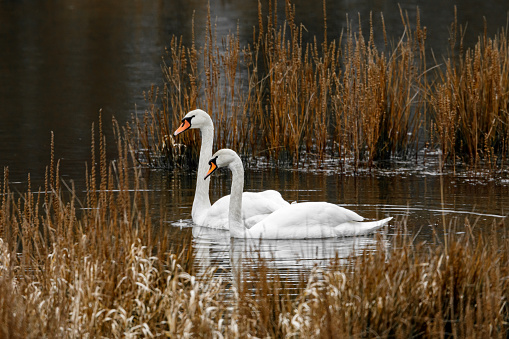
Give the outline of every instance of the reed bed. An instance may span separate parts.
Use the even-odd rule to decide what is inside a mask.
[[[434,90],[430,101],[434,108],[435,120],[435,130],[441,147],[443,162],[459,160],[474,169],[484,165],[491,169],[499,170],[507,164],[509,133],[509,55],[507,33],[504,29],[492,39],[485,34],[479,36],[478,41],[475,46],[464,51],[462,34],[463,30],[456,21],[451,26],[451,56],[444,61],[444,69],[439,72],[440,78]],[[458,55],[453,54],[455,50],[459,50]]]
[[[360,16],[357,31],[352,28],[352,21],[338,39],[328,39],[326,6],[323,2],[324,24],[323,41],[304,42],[305,28],[295,20],[295,6],[286,1],[284,21],[278,18],[277,2],[270,1],[266,13],[259,3],[258,26],[254,27],[252,41],[242,47],[237,31],[219,38],[209,13],[203,46],[196,46],[194,38],[190,47],[185,47],[181,39],[173,37],[164,57],[163,68],[165,87],[159,100],[149,98],[150,107],[143,116],[133,116],[131,144],[140,151],[140,161],[150,167],[171,168],[195,163],[198,156],[198,133],[187,133],[175,140],[170,135],[178,126],[182,117],[191,109],[201,108],[210,113],[214,121],[216,148],[230,147],[249,159],[263,159],[270,163],[298,166],[311,164],[315,167],[330,159],[343,168],[375,168],[380,161],[403,160],[427,161],[423,156],[437,150],[441,156],[437,163],[454,167],[460,164],[474,168],[479,165],[499,172],[508,166],[508,68],[507,33],[503,30],[493,38],[480,34],[478,43],[472,48],[463,47],[461,34],[464,30],[455,22],[451,25],[450,54],[447,58],[438,56],[427,57],[427,27],[422,24],[419,13],[412,19],[401,9],[402,35],[395,41],[386,34],[383,13],[377,19],[382,28],[375,33],[372,14],[369,19],[369,30],[364,33]],[[181,144],[188,146],[184,155],[181,150]],[[430,68],[430,60],[436,63]]]
[[[436,242],[414,243],[413,236],[405,232],[405,220],[397,221],[395,235],[390,236],[390,246],[380,235],[376,251],[365,251],[345,259],[332,259],[328,266],[304,270],[296,280],[288,281],[283,271],[275,270],[266,259],[250,255],[254,262],[231,268],[231,275],[215,274],[217,268],[211,266],[199,275],[194,273],[193,252],[190,240],[180,248],[171,243],[170,228],[152,224],[147,195],[132,151],[122,138],[118,138],[119,159],[111,164],[106,162],[104,137],[99,133],[99,151],[96,158],[96,143],[92,144],[92,164],[87,173],[88,188],[83,203],[76,192],[59,178],[58,163],[51,158],[45,189],[15,194],[9,190],[7,169],[1,187],[0,242],[0,336],[10,338],[73,337],[179,337],[239,338],[244,337],[288,338],[299,337],[322,338],[363,337],[398,338],[420,337],[427,338],[506,338],[509,333],[509,235],[504,221],[481,230],[469,224],[444,220],[446,234],[437,234]]]
[[[267,280],[264,262],[256,273],[261,282],[257,284],[254,294],[240,294],[239,311],[244,320],[240,333],[260,337],[281,337],[338,338],[351,337],[404,338],[414,337],[427,338],[476,338],[480,337],[505,338],[509,332],[509,309],[505,301],[509,293],[507,261],[507,231],[501,231],[500,225],[495,225],[491,231],[481,235],[465,221],[466,234],[451,233],[436,244],[413,243],[410,237],[398,233],[392,240],[390,247],[378,246],[377,251],[350,258],[348,264],[333,260],[327,268],[316,268],[300,282],[303,286],[297,296],[290,296],[291,286],[278,276]],[[250,283],[244,283],[240,290],[245,289]]]
[[[110,163],[106,162],[105,141],[99,122],[99,136],[95,135],[91,147],[92,152],[91,165],[87,171],[87,195],[75,191],[72,184],[63,182],[59,175],[59,167],[52,154],[46,175],[45,187],[34,192],[30,185],[25,193],[14,194],[9,188],[7,168],[0,189],[2,194],[0,214],[0,337],[16,338],[135,337],[176,336],[199,323],[185,320],[179,312],[180,306],[190,310],[185,303],[204,302],[206,309],[209,305],[208,293],[216,288],[211,281],[205,285],[196,281],[189,273],[193,273],[191,253],[168,241],[169,235],[162,226],[152,224],[148,197],[139,170],[133,167],[135,160],[130,149],[120,136],[120,130],[117,125],[118,160]],[[188,291],[182,295],[182,288]]]

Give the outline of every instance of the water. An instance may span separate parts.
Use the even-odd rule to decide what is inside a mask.
[[[187,44],[191,42],[191,22],[194,14],[197,46],[203,43],[208,1],[69,1],[57,0],[45,2],[0,0],[0,169],[8,165],[13,189],[23,191],[27,184],[27,173],[31,174],[32,187],[43,186],[45,169],[49,161],[51,132],[55,135],[55,156],[61,159],[61,173],[66,180],[74,180],[78,189],[84,190],[85,163],[90,159],[91,125],[98,122],[98,112],[102,110],[105,132],[109,140],[108,157],[115,157],[115,147],[112,141],[111,119],[114,115],[122,125],[133,114],[142,113],[145,108],[143,92],[163,84],[160,61],[172,34],[180,35]],[[441,200],[439,175],[401,170],[355,177],[323,172],[313,173],[298,171],[267,169],[253,169],[246,172],[246,190],[278,189],[288,201],[326,201],[343,205],[370,219],[391,215],[400,220],[406,220],[408,232],[424,240],[433,240],[433,231],[440,223],[443,213],[449,218],[462,221],[466,217],[480,229],[508,214],[509,200],[508,183],[495,180],[445,177],[443,206]],[[175,228],[175,243],[191,231],[197,257],[203,266],[215,263],[229,267],[245,244],[240,241],[231,242],[226,233],[192,228],[189,220],[195,181],[194,174],[149,172],[146,177],[153,199],[153,216],[169,228]],[[375,250],[374,236],[356,239],[331,239],[316,241],[273,241],[262,244],[261,255],[271,258],[275,266],[289,269],[323,264],[337,253],[342,258],[364,249]],[[346,13],[352,19],[354,28],[358,25],[357,13],[361,13],[361,24],[367,32],[370,11],[374,14],[375,34],[380,33],[381,23],[378,14],[383,11],[388,34],[396,40],[403,33],[397,1],[345,1],[330,1],[327,5],[329,38],[336,38],[346,26]],[[413,22],[419,4],[422,24],[428,26],[428,46],[439,56],[446,53],[449,24],[454,20],[453,2],[432,0],[426,2],[410,1],[400,4]],[[509,3],[495,0],[479,2],[469,0],[458,3],[458,23],[469,23],[465,39],[466,45],[472,45],[483,28],[485,16],[489,35],[506,26]],[[257,2],[223,0],[212,3],[211,12],[219,37],[239,27],[241,42],[248,42],[252,35],[252,27],[257,24]],[[314,2],[300,0],[296,3],[296,22],[302,21],[309,33],[303,38],[309,42],[315,34],[321,40],[323,29],[322,6]],[[229,192],[230,176],[225,173],[212,178],[212,201]],[[283,18],[284,2],[280,1],[279,19]],[[383,234],[388,236],[396,230],[389,228]],[[262,5],[267,14],[267,1]]]
[[[475,231],[481,232],[492,227],[493,223],[499,223],[509,212],[509,183],[479,178],[475,179],[445,176],[444,185],[440,186],[440,177],[436,174],[410,171],[402,172],[385,172],[377,174],[363,174],[355,177],[340,175],[336,173],[316,173],[271,169],[246,171],[246,191],[259,191],[266,187],[278,190],[287,201],[328,201],[350,209],[369,219],[379,219],[392,215],[398,223],[391,222],[390,226],[378,233],[384,246],[390,246],[390,238],[397,232],[405,233],[419,241],[433,242],[437,240],[436,234],[443,234],[442,219],[445,215],[447,225],[457,226],[454,232],[463,232],[466,218],[473,226]],[[164,224],[182,229],[183,234],[192,233],[192,241],[195,251],[197,269],[203,273],[209,265],[220,266],[222,273],[230,276],[234,267],[240,262],[249,267],[259,264],[258,256],[267,260],[279,272],[291,277],[296,277],[304,270],[309,272],[315,265],[322,267],[337,258],[344,261],[351,255],[357,255],[365,250],[377,251],[377,235],[353,238],[290,240],[259,240],[230,239],[227,231],[195,227],[190,219],[195,183],[195,176],[162,172],[151,172],[151,182],[155,200],[152,204],[155,213],[159,212],[161,203],[168,216]],[[211,177],[211,201],[230,193],[231,175],[225,170]],[[406,228],[400,229],[394,226],[406,224]],[[441,187],[443,187],[444,201],[441,201]],[[253,253],[245,249],[255,249]]]

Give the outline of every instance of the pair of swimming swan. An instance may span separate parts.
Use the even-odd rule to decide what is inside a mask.
[[[211,116],[202,110],[197,109],[190,112],[182,119],[182,123],[178,129],[174,132],[175,136],[189,129],[199,129],[202,137],[199,160],[195,195],[192,207],[192,220],[196,225],[220,229],[228,229],[228,215],[230,199],[229,195],[221,198],[211,205],[209,195],[209,189],[210,179],[204,179],[208,169],[208,162],[212,157],[212,149],[214,133],[214,128]],[[282,198],[279,192],[272,190],[257,193],[247,192],[242,195],[244,199],[242,207],[244,222],[248,225],[253,225],[276,210],[289,205],[289,203]]]
[[[242,238],[290,239],[321,238],[363,235],[371,233],[383,226],[393,218],[391,217],[376,221],[364,222],[364,218],[352,211],[327,202],[307,202],[290,204],[284,200],[279,192],[271,190],[256,193],[248,192],[243,192],[244,180],[244,171],[242,162],[237,153],[229,149],[221,149],[212,156],[212,149],[214,130],[212,119],[204,110],[196,109],[186,114],[179,128],[173,134],[177,135],[188,129],[195,128],[200,129],[202,138],[195,195],[192,208],[192,220],[197,225],[215,228],[229,229],[231,237]],[[231,195],[223,197],[211,205],[209,195],[209,177],[216,169],[223,167],[229,167],[232,173]]]

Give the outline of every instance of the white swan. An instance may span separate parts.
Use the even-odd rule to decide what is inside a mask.
[[[215,153],[209,162],[210,167],[205,177],[209,177],[217,168],[228,166],[232,173],[231,197],[229,211],[229,229],[231,237],[242,238],[287,239],[321,238],[362,235],[371,233],[386,224],[392,217],[377,221],[363,222],[364,218],[352,211],[327,202],[308,202],[291,204],[277,210],[251,227],[246,227],[242,219],[242,212],[244,176],[244,171],[241,159],[232,149],[221,149]]]
[[[207,163],[212,154],[212,148],[214,133],[214,128],[212,120],[209,114],[202,110],[196,109],[186,114],[180,126],[174,133],[175,136],[191,128],[195,128],[200,130],[202,139],[199,160],[197,181],[195,195],[192,207],[192,219],[194,223],[200,226],[223,229],[228,229],[228,212],[230,199],[230,195],[224,196],[211,205],[209,194],[209,189],[210,179],[203,180],[208,168]],[[271,190],[260,192],[244,192],[243,197],[244,201],[243,210],[244,222],[248,225],[253,225],[274,211],[290,204],[284,200],[279,192]]]

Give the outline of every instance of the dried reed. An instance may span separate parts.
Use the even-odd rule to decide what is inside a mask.
[[[503,29],[494,38],[490,38],[485,35],[480,35],[478,41],[474,47],[463,52],[462,36],[458,37],[458,33],[463,31],[456,21],[452,24],[451,33],[451,52],[459,48],[460,53],[456,57],[454,53],[444,61],[446,69],[439,73],[440,80],[435,86],[431,100],[435,114],[435,129],[437,133],[444,161],[450,158],[453,162],[459,159],[475,170],[479,165],[486,165],[489,170],[498,170],[507,164],[509,150],[509,56],[507,32]]]
[[[459,235],[451,226],[443,225],[450,234],[434,243],[413,244],[410,237],[396,233],[389,247],[381,237],[377,251],[366,251],[345,261],[332,261],[330,266],[303,273],[292,283],[260,257],[245,266],[243,274],[233,274],[233,280],[216,277],[214,266],[199,277],[194,276],[192,249],[177,250],[169,241],[168,228],[152,225],[147,194],[132,152],[115,123],[119,155],[118,160],[108,164],[105,155],[105,141],[99,121],[99,143],[92,142],[92,162],[87,175],[87,194],[82,203],[74,190],[59,178],[58,162],[51,156],[44,191],[15,194],[9,190],[7,169],[1,189],[0,288],[0,336],[13,338],[72,337],[300,337],[320,338],[326,337],[445,338],[507,337],[509,330],[509,310],[507,304],[509,293],[509,235],[503,222],[490,229],[477,230],[467,223],[455,226],[467,231]]]
[[[507,164],[509,152],[508,95],[509,91],[507,37],[504,30],[493,39],[483,35],[473,49],[464,50],[461,38],[457,47],[458,23],[451,24],[451,57],[429,69],[426,56],[426,27],[422,25],[418,9],[414,22],[400,9],[403,33],[395,44],[388,41],[384,19],[381,14],[382,32],[386,46],[377,46],[372,15],[367,38],[362,30],[360,20],[358,32],[352,29],[350,19],[346,32],[336,39],[328,40],[326,6],[323,2],[324,24],[324,41],[303,43],[304,27],[295,21],[295,6],[285,1],[285,21],[280,25],[277,16],[277,2],[268,1],[268,14],[264,14],[259,3],[258,26],[254,28],[252,42],[241,47],[238,32],[219,38],[209,12],[204,45],[198,48],[193,40],[190,48],[186,48],[180,39],[173,37],[164,59],[163,72],[166,83],[162,100],[157,100],[157,91],[152,88],[148,96],[149,107],[143,117],[133,116],[131,143],[139,150],[139,160],[151,167],[194,166],[198,155],[196,133],[185,134],[177,144],[170,135],[187,111],[199,107],[209,112],[215,122],[215,142],[217,148],[229,147],[249,158],[263,158],[276,163],[299,165],[314,160],[318,166],[326,159],[336,159],[341,166],[374,167],[376,161],[417,157],[423,147],[439,149],[442,155],[440,163],[456,165],[457,159],[473,168],[484,163],[492,170],[499,170]],[[182,143],[188,147],[183,152]]]
[[[500,241],[496,225],[491,235],[474,236],[467,224],[467,236],[451,235],[447,245],[432,246],[414,245],[404,238],[395,239],[394,248],[387,250],[379,249],[376,255],[363,255],[353,259],[351,270],[340,269],[323,271],[309,280],[308,285],[297,304],[291,321],[287,324],[289,332],[298,331],[299,335],[315,337],[375,336],[385,338],[406,338],[411,337],[440,338],[448,337],[461,338],[492,337],[503,338],[508,332],[509,309],[503,300],[507,297],[509,285],[503,281],[509,272],[502,262],[508,261],[506,250],[508,245],[506,240]]]
[[[181,251],[169,242],[164,228],[152,225],[147,194],[139,172],[134,166],[134,158],[128,145],[120,135],[120,129],[115,122],[119,155],[117,161],[108,164],[106,160],[105,141],[99,120],[99,143],[92,142],[92,164],[87,172],[87,193],[82,203],[73,188],[63,184],[52,150],[44,191],[32,192],[29,181],[28,191],[17,196],[9,190],[7,169],[2,187],[0,261],[0,337],[25,338],[56,337],[129,337],[180,336],[184,333],[203,332],[217,312],[209,310],[215,303],[211,296],[222,284],[209,279],[207,285],[197,281],[191,275],[192,260],[187,249]],[[184,315],[180,311],[181,307],[194,312]],[[204,315],[203,324],[198,320]]]

